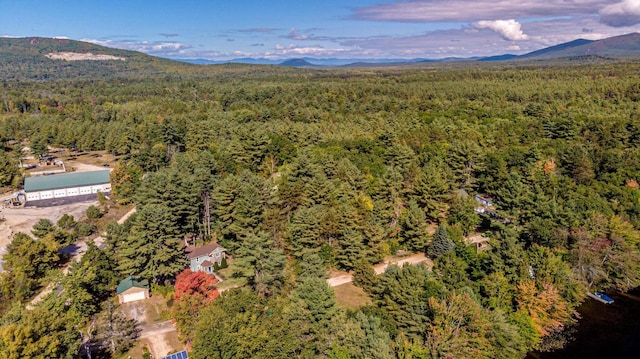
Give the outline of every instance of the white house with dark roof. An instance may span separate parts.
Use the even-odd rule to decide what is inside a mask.
[[[24,189],[27,205],[57,205],[56,200],[61,203],[64,198],[68,201],[80,201],[97,199],[97,192],[108,193],[111,191],[110,177],[110,170],[102,170],[100,171],[69,173],[35,177],[29,177],[25,178]]]
[[[226,258],[226,249],[215,242],[201,247],[190,246],[186,248],[187,256],[190,262],[190,268],[193,272],[202,271],[210,274],[214,272],[214,264],[221,266],[223,259]]]

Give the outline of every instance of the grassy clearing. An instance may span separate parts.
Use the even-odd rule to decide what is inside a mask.
[[[220,290],[218,291],[241,287],[246,285],[247,283],[245,278],[230,278],[216,285],[216,289]]]
[[[68,150],[66,150],[59,155],[63,160],[70,161],[75,161],[88,164],[99,166],[104,165],[108,165],[107,168],[115,166],[117,159],[113,154],[107,151],[72,152]]]
[[[144,301],[144,308],[146,315],[146,320],[148,324],[159,323],[167,320],[171,318],[169,307],[166,298],[159,294],[155,294],[148,299]]]
[[[223,282],[217,284],[216,287],[219,291],[227,290],[233,288],[241,287],[246,285],[246,279],[244,278],[233,277],[233,265],[232,260],[228,259],[229,266],[216,272],[219,277],[223,279]]]
[[[127,213],[135,206],[134,204],[122,205],[117,204],[110,202],[109,205],[109,211],[103,215],[100,219],[102,223],[114,222],[121,218]]]
[[[344,308],[354,310],[359,308],[365,305],[372,303],[371,299],[361,288],[357,287],[351,283],[347,283],[342,285],[334,287],[337,305]]]
[[[118,359],[139,358],[143,358],[144,352],[143,353],[143,348],[146,344],[141,341],[136,341],[132,348],[127,352],[117,357]]]

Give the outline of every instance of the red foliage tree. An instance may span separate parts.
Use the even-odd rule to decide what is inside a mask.
[[[201,272],[193,272],[189,269],[185,269],[176,278],[175,291],[174,295],[175,301],[172,311],[175,322],[181,339],[189,346],[195,334],[195,326],[201,310],[209,305],[220,294],[215,288],[217,280],[214,276]]]
[[[186,296],[197,297],[207,302],[211,301],[217,297],[219,293],[215,288],[216,283],[219,281],[212,275],[207,274],[203,272],[194,272],[189,269],[186,269],[176,276],[175,292],[174,297],[176,300],[180,300]]]

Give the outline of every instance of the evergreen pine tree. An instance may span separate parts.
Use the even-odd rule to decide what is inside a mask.
[[[318,254],[313,253],[304,256],[299,263],[301,268],[299,277],[300,279],[308,277],[326,279],[328,278],[327,268],[327,264],[325,262]]]
[[[403,231],[402,236],[409,249],[413,251],[423,252],[425,249],[427,237],[426,226],[426,216],[422,210],[414,200],[409,200],[409,207],[405,215],[403,223]]]
[[[284,271],[286,260],[284,253],[281,249],[274,247],[274,243],[264,232],[256,234],[249,234],[244,237],[240,246],[237,251],[236,258],[234,264],[235,274],[247,279],[248,284],[261,296],[268,296],[278,291],[283,284],[285,276]]]
[[[126,239],[126,243],[119,246],[118,260],[120,272],[130,275],[137,275],[158,281],[172,277],[184,269],[186,262],[183,251],[183,242],[180,234],[174,223],[167,207],[162,205],[149,204],[139,209],[130,233]]]
[[[309,353],[315,353],[313,357],[328,350],[331,340],[334,334],[331,329],[334,320],[338,314],[338,310],[334,293],[323,278],[304,277],[292,292],[289,297],[291,304],[286,308],[285,317],[303,340],[303,350]]]
[[[433,236],[432,241],[428,248],[428,254],[434,257],[439,257],[445,253],[449,251],[455,251],[455,245],[449,236],[447,230],[446,225],[443,224],[438,227],[436,232]]]
[[[449,224],[459,224],[462,230],[464,235],[466,235],[472,231],[480,222],[480,218],[475,211],[476,201],[472,198],[461,198],[459,197],[454,199],[449,209],[447,217]]]
[[[322,239],[323,231],[320,223],[326,211],[324,206],[315,205],[309,208],[300,208],[294,215],[289,226],[288,236],[288,240],[291,247],[291,253],[296,257],[300,258],[309,253],[318,253],[322,244]]]
[[[50,220],[45,218],[40,218],[33,226],[31,233],[38,238],[42,238],[46,236],[48,234],[56,230],[56,226]]]
[[[368,294],[373,294],[379,282],[379,279],[376,275],[371,263],[365,260],[359,260],[355,265],[353,276],[353,284],[363,289]]]
[[[419,172],[416,178],[412,193],[410,194],[410,198],[414,200],[423,210],[428,217],[433,220],[438,220],[441,213],[446,209],[446,199],[450,192],[450,185],[447,178],[447,174],[443,165],[435,162],[430,162]]]
[[[364,237],[361,231],[352,229],[348,229],[341,233],[339,240],[339,246],[336,250],[336,254],[335,258],[339,267],[346,270],[350,270],[354,268],[356,263],[360,260],[367,258],[367,248],[364,242]]]

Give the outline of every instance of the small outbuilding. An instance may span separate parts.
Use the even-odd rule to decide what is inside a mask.
[[[476,247],[476,250],[479,254],[479,252],[487,250],[491,248],[489,243],[490,239],[490,238],[482,236],[481,234],[476,234],[476,235],[466,238],[467,243]]]
[[[146,299],[150,297],[149,284],[147,280],[143,280],[139,281],[133,276],[129,276],[118,284],[116,292],[117,292],[119,303],[122,304]]]
[[[103,170],[99,171],[70,173],[35,177],[29,177],[25,178],[24,189],[27,205],[44,206],[49,206],[78,201],[95,200],[99,191],[106,194],[111,192],[110,175],[110,170]]]

